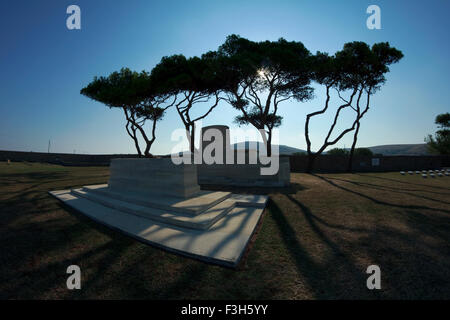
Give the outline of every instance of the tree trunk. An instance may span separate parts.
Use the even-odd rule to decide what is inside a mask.
[[[151,141],[146,141],[146,147],[144,153],[145,157],[149,158],[153,158],[153,156],[149,151],[151,147],[152,143]]]
[[[146,147],[144,152],[144,156],[149,158],[153,157],[149,152],[152,142],[149,140],[145,132],[141,126],[137,123],[133,113],[129,116],[128,115],[125,108],[124,107],[124,111],[128,121],[130,121],[134,128],[138,130],[141,134],[146,144]]]
[[[314,165],[317,154],[310,153],[309,155],[308,153],[308,162],[306,172],[308,173],[312,173],[313,169],[314,169]]]
[[[132,138],[134,141],[136,149],[138,153],[138,156],[141,157],[142,157],[142,153],[139,145],[137,137],[136,132],[137,129],[133,126],[132,125],[132,129],[131,129],[133,133],[132,134]]]
[[[356,126],[356,129],[354,135],[353,143],[350,151],[347,172],[351,173],[352,171],[352,166],[354,151],[356,146],[358,134],[360,126],[360,123],[358,119]]]
[[[271,147],[272,137],[272,131],[273,130],[269,129],[267,143],[266,150],[268,158],[269,157],[271,157],[272,153]]]
[[[353,142],[352,145],[350,152],[348,165],[347,172],[351,173],[353,170],[352,166],[353,162],[353,157],[355,148],[357,143],[358,135],[360,127],[360,121],[365,114],[366,114],[369,109],[370,103],[370,97],[372,89],[373,88],[369,88],[367,91],[367,97],[366,106],[363,112],[361,114],[360,101],[364,88],[361,88],[360,91],[357,101],[356,112],[357,112],[356,125]]]
[[[320,114],[324,113],[328,107],[328,103],[330,99],[329,92],[329,87],[327,87],[327,99],[326,103],[325,108],[320,111],[314,113],[308,114],[306,119],[305,126],[305,134],[307,145],[308,159],[307,172],[310,173],[313,171],[314,163],[317,157],[321,155],[325,150],[327,148],[335,144],[346,134],[351,131],[355,129],[356,122],[359,121],[359,118],[353,122],[353,126],[344,130],[333,140],[329,142],[329,139],[336,125],[341,111],[346,108],[350,106],[356,93],[357,93],[357,89],[354,89],[349,101],[342,105],[340,105],[336,112],[333,123],[330,128],[322,146],[314,155],[311,151],[311,143],[309,137],[309,121],[311,117]]]
[[[326,86],[326,93],[327,99],[326,97],[325,105],[323,109],[309,114],[307,114],[305,124],[305,139],[307,144],[308,162],[306,171],[307,173],[311,173],[313,169],[315,160],[317,156],[317,153],[312,153],[311,148],[311,142],[309,136],[309,127],[310,119],[315,116],[322,114],[326,112],[328,108],[330,99],[330,94],[329,92],[332,85],[331,84]]]
[[[271,147],[272,135],[272,130],[270,129],[269,128],[268,133],[264,128],[260,128],[255,126],[257,128],[261,135],[265,149],[266,149],[266,156],[270,157],[272,153]],[[258,150],[260,150],[259,147],[259,142],[258,145]]]
[[[191,124],[190,129],[190,150],[192,154],[193,156],[195,152],[195,124]]]
[[[327,147],[334,144],[325,143],[317,152],[313,153],[310,150],[308,153],[308,158],[307,173],[311,173],[313,172],[315,160],[316,160],[318,156],[319,156],[324,152]]]
[[[136,128],[131,122],[125,109],[124,107],[124,111],[127,119],[126,127],[126,130],[129,136],[131,137],[135,144],[135,147],[137,151],[139,157],[142,157],[142,153],[140,148],[136,133]],[[129,127],[129,126],[131,123],[131,133]]]

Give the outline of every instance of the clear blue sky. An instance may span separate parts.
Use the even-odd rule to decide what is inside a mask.
[[[449,83],[450,65],[449,58],[450,2],[442,0],[416,1],[311,1],[237,1],[233,0],[219,1],[136,1],[93,1],[30,1],[17,0],[0,2],[0,150],[47,151],[48,140],[52,139],[52,152],[103,153],[135,153],[134,146],[124,129],[125,121],[120,110],[112,110],[79,94],[80,89],[91,81],[95,75],[106,75],[125,66],[137,70],[149,70],[165,55],[181,53],[187,56],[198,55],[217,48],[229,34],[235,33],[252,40],[275,40],[280,37],[303,42],[312,53],[318,50],[333,53],[341,48],[345,42],[360,40],[371,44],[385,40],[404,52],[405,57],[399,64],[392,66],[386,85],[373,98],[372,108],[363,120],[358,146],[407,143],[422,143],[426,134],[435,132],[434,118],[437,114],[449,111],[450,89]],[[304,130],[305,114],[322,107],[323,91],[318,89],[315,100],[307,103],[285,103],[279,112],[285,117],[280,132],[280,143],[305,149]],[[176,142],[169,141],[172,130],[182,127],[175,110],[171,110],[157,128],[158,139],[151,151],[156,154],[168,153]],[[233,119],[238,113],[224,102],[202,124],[224,124],[234,127]],[[366,26],[366,8],[371,4],[380,5],[382,30],[369,30]],[[71,3],[81,7],[81,30],[67,30],[66,25],[66,9]],[[329,126],[331,115],[312,121],[311,130],[313,145],[319,144]],[[351,145],[351,135],[339,142],[338,147]]]

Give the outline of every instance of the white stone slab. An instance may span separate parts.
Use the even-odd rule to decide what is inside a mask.
[[[110,176],[108,184],[112,191],[121,192],[129,192],[140,195],[146,196],[153,196],[156,194],[170,196],[189,197],[199,192],[200,188],[197,182],[197,167],[193,164],[183,164],[175,165],[170,158],[119,158],[111,160],[110,171]]]
[[[265,195],[256,195],[236,194],[232,194],[230,198],[231,199],[235,201],[237,206],[248,207],[252,207],[265,208],[266,205],[269,197]]]
[[[212,191],[201,191],[189,198],[176,197],[157,194],[143,196],[134,192],[114,192],[105,184],[99,185],[84,186],[83,190],[120,200],[144,206],[194,215],[200,214],[224,200],[230,196],[232,192]]]
[[[237,266],[254,231],[260,219],[264,209],[251,207],[236,207],[206,230],[198,230],[180,227],[175,225],[170,225],[132,214],[128,214],[73,194],[70,190],[52,191],[50,194],[69,206],[91,218],[107,226],[121,231],[128,235],[133,237],[140,241],[166,249],[187,256],[209,262],[232,267]]]
[[[235,207],[235,201],[227,199],[209,208],[201,214],[194,216],[171,211],[148,207],[126,201],[121,200],[88,191],[84,188],[70,190],[76,197],[82,197],[103,205],[123,212],[140,216],[161,222],[171,225],[175,225],[183,227],[203,230],[207,229],[214,223],[224,216]]]

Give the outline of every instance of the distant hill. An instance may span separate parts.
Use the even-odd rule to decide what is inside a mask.
[[[374,154],[391,155],[429,155],[426,144],[403,144],[383,145],[368,147]],[[305,150],[285,145],[279,145],[279,153],[286,155],[291,155],[297,152],[307,153]],[[248,149],[249,142],[241,142],[233,144],[234,148],[238,150]],[[264,148],[264,143],[258,141],[258,148]],[[251,143],[256,144],[256,141]]]
[[[306,153],[306,151],[298,148],[292,147],[285,145],[279,145],[279,154],[286,155],[291,155],[294,153],[299,152]],[[246,141],[247,142],[242,142],[233,144],[232,146],[233,146],[235,150],[240,150],[249,149],[249,144],[250,142]],[[252,146],[257,143],[258,144],[257,149],[265,148],[265,147],[263,142],[251,142]],[[277,145],[272,145],[272,151],[274,147],[275,146]]]
[[[427,155],[431,154],[427,151],[427,147],[425,143],[421,144],[404,144],[384,145],[368,147],[374,154],[391,155]]]

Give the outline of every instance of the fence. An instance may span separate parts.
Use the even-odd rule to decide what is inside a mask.
[[[6,160],[15,161],[41,162],[64,165],[67,166],[109,166],[111,159],[116,158],[128,158],[137,157],[137,155],[124,155],[120,154],[114,155],[97,155],[56,153],[25,152],[12,151],[0,151],[0,161],[8,161]]]
[[[445,156],[382,156],[378,157],[364,156],[355,156],[353,160],[353,170],[360,172],[375,172],[390,171],[413,170],[423,170],[436,169],[444,167],[450,167],[450,155]],[[94,155],[55,153],[28,152],[10,151],[0,151],[0,161],[16,161],[43,162],[63,165],[68,166],[109,166],[111,159],[116,158],[132,158],[138,156],[128,154]],[[348,164],[348,157],[335,155],[323,155],[317,157],[314,166],[314,171],[319,172],[345,172]],[[304,155],[281,157],[289,157],[291,172],[305,172],[307,167],[308,157]]]
[[[450,156],[445,156],[354,156],[352,164],[354,172],[381,172],[390,171],[413,170],[425,170],[436,169],[450,166]],[[323,155],[317,157],[314,164],[314,171],[319,172],[346,172],[348,165],[348,156],[332,155]],[[308,157],[303,155],[297,156],[290,156],[290,162],[291,172],[305,172],[308,164]]]

